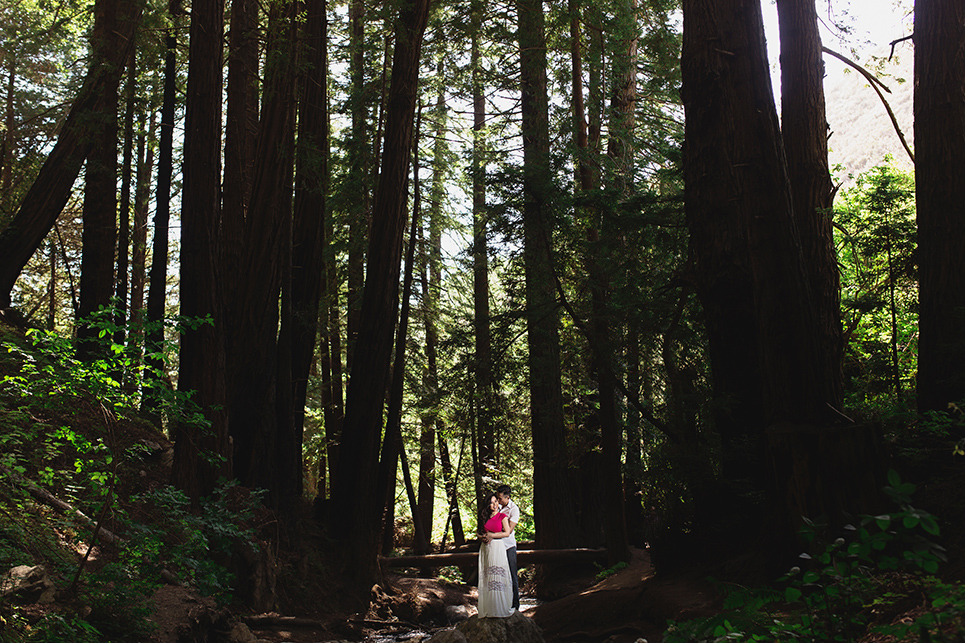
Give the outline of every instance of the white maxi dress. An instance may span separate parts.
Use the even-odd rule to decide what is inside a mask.
[[[483,543],[480,548],[478,563],[478,614],[480,618],[489,617],[509,617],[512,612],[512,586],[505,546],[500,538],[489,543]]]

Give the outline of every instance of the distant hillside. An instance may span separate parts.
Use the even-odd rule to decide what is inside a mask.
[[[840,164],[846,169],[837,176],[849,186],[848,174],[856,176],[881,163],[887,153],[891,153],[899,166],[910,170],[913,166],[904,150],[885,109],[878,96],[861,74],[850,69],[842,73],[836,63],[825,79],[827,119],[830,126],[829,159],[831,165]],[[884,94],[894,113],[908,143],[913,148],[913,54],[909,47],[900,45],[894,59],[885,65],[878,76],[892,92]],[[879,54],[886,58],[889,52],[886,48]]]

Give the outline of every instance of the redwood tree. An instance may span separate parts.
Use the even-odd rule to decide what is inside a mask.
[[[965,154],[965,46],[965,4],[957,0],[918,0],[915,4],[915,84],[914,105],[919,283],[919,343],[917,388],[919,410],[946,410],[949,404],[965,401],[965,312],[961,295],[965,288],[965,254],[961,251],[965,237],[965,184],[961,176],[961,164]]]
[[[184,150],[181,230],[180,315],[200,324],[184,329],[181,338],[178,385],[180,391],[191,392],[191,400],[203,415],[205,425],[179,417],[174,424],[175,445],[171,480],[195,502],[212,492],[219,478],[231,476],[231,456],[227,428],[225,365],[219,280],[221,263],[219,251],[221,155],[223,0],[195,0],[192,5],[184,135]]]
[[[843,341],[840,310],[840,285],[830,210],[832,205],[832,186],[828,164],[828,129],[825,111],[822,47],[814,0],[778,0],[781,54],[782,131],[795,220],[798,229],[807,280],[811,290],[820,331],[822,368],[828,403],[840,410],[843,404]]]
[[[385,143],[369,241],[366,282],[363,290],[358,340],[352,364],[338,466],[333,486],[333,500],[329,522],[332,534],[343,543],[347,569],[353,595],[367,600],[368,592],[379,573],[377,558],[383,504],[374,489],[382,425],[383,405],[388,384],[389,365],[398,306],[400,265],[406,201],[405,185],[412,141],[422,39],[428,19],[429,0],[415,0],[403,6],[396,24],[395,45],[386,116]]]
[[[685,122],[684,167],[686,216],[690,233],[690,251],[697,291],[704,311],[715,394],[722,400],[714,419],[723,443],[723,479],[746,493],[730,496],[726,515],[737,517],[760,508],[741,507],[734,501],[768,485],[764,429],[782,422],[822,425],[828,421],[827,375],[821,368],[821,341],[793,214],[788,177],[767,64],[759,0],[685,0],[682,69]],[[803,486],[820,473],[819,467],[802,472]],[[704,506],[718,513],[723,504],[713,500]],[[707,516],[720,526],[719,517]]]
[[[548,107],[546,72],[546,43],[542,0],[517,0],[517,35],[520,51],[523,158],[523,221],[526,310],[533,448],[533,502],[537,547],[542,548],[563,548],[575,545],[577,536],[569,505],[566,441],[562,401],[559,320],[552,253],[554,222],[549,150]]]
[[[81,267],[79,316],[86,321],[100,308],[109,306],[114,292],[114,260],[117,235],[117,169],[118,101],[119,74],[112,74],[105,82],[97,105],[88,116],[91,129],[89,135],[94,139],[86,163],[83,205],[82,256]],[[121,4],[116,0],[105,1],[95,5],[95,27],[92,37],[93,55],[95,59],[109,60],[112,52],[118,49],[117,31]],[[78,337],[85,340],[94,340],[98,335],[98,328],[89,324],[82,324],[78,329]],[[94,355],[92,341],[83,341],[80,346],[81,354]]]
[[[11,291],[21,271],[35,251],[39,248],[69,199],[73,185],[95,141],[96,119],[91,116],[97,112],[106,91],[117,82],[134,45],[134,35],[142,13],[142,4],[137,1],[123,4],[122,19],[116,22],[116,32],[110,36],[114,46],[95,49],[87,75],[68,113],[54,146],[24,198],[15,216],[0,234],[0,308],[9,307]],[[95,22],[104,20],[119,8],[113,0],[100,0],[95,5]],[[94,37],[103,32],[104,27],[95,26]]]

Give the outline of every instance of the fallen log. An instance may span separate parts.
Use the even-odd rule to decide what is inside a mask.
[[[605,563],[607,559],[607,553],[605,549],[597,549],[580,548],[570,549],[517,550],[517,560],[520,567],[533,564],[573,562],[598,562]],[[458,552],[450,553],[388,557],[380,557],[380,565],[387,567],[435,567],[473,565],[478,561],[478,552]]]
[[[302,627],[326,629],[327,624],[319,620],[301,617],[285,616],[274,614],[262,614],[258,615],[245,615],[240,618],[247,625],[255,627]]]
[[[9,478],[24,487],[35,500],[56,509],[65,514],[72,514],[91,526],[97,526],[95,521],[68,503],[58,498],[46,490],[15,472],[5,467],[0,466],[0,474]],[[100,525],[97,529],[96,537],[107,543],[115,544],[124,540]]]

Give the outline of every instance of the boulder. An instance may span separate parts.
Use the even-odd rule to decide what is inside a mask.
[[[427,643],[467,643],[467,640],[463,633],[457,629],[448,629],[435,633]]]
[[[518,611],[506,618],[481,618],[476,614],[458,625],[456,629],[462,633],[468,643],[544,643],[544,639],[540,628],[535,622]]]
[[[41,565],[31,567],[25,565],[11,568],[0,582],[0,598],[19,604],[39,603],[44,604],[53,602],[55,591],[54,583],[49,579],[45,567]]]
[[[464,605],[447,605],[445,608],[445,614],[447,622],[451,624],[457,623],[468,620],[470,616],[468,608]]]

